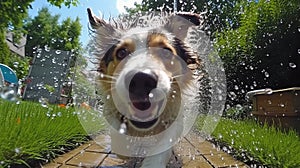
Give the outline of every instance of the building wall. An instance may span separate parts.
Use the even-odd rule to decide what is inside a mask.
[[[25,56],[25,48],[26,40],[26,36],[21,37],[21,38],[18,43],[15,42],[13,37],[13,33],[11,32],[7,32],[6,35],[6,42],[8,45],[10,50],[15,53],[23,57]]]

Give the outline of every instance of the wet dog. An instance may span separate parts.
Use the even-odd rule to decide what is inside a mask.
[[[93,15],[91,10],[88,9],[89,20],[94,33],[94,44],[95,54],[98,59],[98,71],[100,74],[98,80],[99,88],[105,104],[103,114],[107,121],[112,128],[112,150],[118,154],[133,157],[145,157],[141,166],[150,168],[166,167],[172,152],[171,146],[178,140],[184,131],[183,124],[184,113],[185,109],[183,108],[197,97],[197,82],[204,76],[199,73],[195,76],[195,71],[199,72],[202,67],[201,61],[196,53],[186,42],[186,38],[189,32],[190,28],[197,27],[201,22],[199,15],[186,13],[170,14],[163,14],[151,21],[147,18],[135,17],[130,16],[115,20],[106,21]],[[132,143],[132,137],[135,137]]]

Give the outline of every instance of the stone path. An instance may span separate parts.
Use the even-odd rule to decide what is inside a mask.
[[[176,168],[180,167],[187,168],[250,168],[242,162],[236,160],[228,154],[222,151],[212,143],[206,141],[192,133],[191,133],[182,140],[175,146],[174,153],[171,159],[168,168]],[[101,135],[97,137],[97,142],[106,142],[107,145],[103,146],[98,145],[95,141],[90,141],[82,145],[76,149],[60,156],[49,163],[43,166],[43,168],[67,168],[86,167],[109,168],[113,168],[134,167],[132,166],[127,166],[131,164],[123,160],[116,157],[117,156],[110,151],[110,137],[105,135]]]

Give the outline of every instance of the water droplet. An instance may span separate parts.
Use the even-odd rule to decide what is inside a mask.
[[[100,75],[100,78],[104,78],[104,74],[102,72]]]
[[[47,46],[49,45],[45,45],[44,48],[45,51],[48,52],[50,51],[50,47]]]
[[[154,96],[154,94],[153,93],[149,93],[148,97],[149,95],[149,98],[153,98]]]
[[[109,100],[111,96],[109,94],[108,96],[107,94],[106,99]]]
[[[13,65],[15,68],[18,68],[19,64],[19,62],[14,62]]]
[[[265,77],[269,78],[268,77],[270,76],[268,72],[266,72],[264,73]]]
[[[41,97],[39,100],[39,102],[43,108],[44,107],[47,108],[48,106],[48,99]]]
[[[289,66],[292,68],[296,68],[297,67],[295,63],[289,63]]]
[[[266,101],[269,102],[267,103],[271,105],[272,103],[272,101],[271,100]]]
[[[56,50],[55,52],[57,55],[61,54],[62,51],[60,50]]]
[[[264,90],[265,94],[272,94],[273,92],[274,91],[270,88],[267,88]]]
[[[21,152],[20,149],[21,148],[15,148],[15,153],[19,153],[18,154]]]
[[[120,134],[125,134],[127,130],[127,127],[125,123],[121,123],[119,131]]]
[[[82,162],[79,162],[78,166],[80,167],[83,166]]]
[[[15,91],[14,88],[8,87],[4,87],[4,88],[0,93],[0,97],[3,99],[11,101],[15,101],[17,99],[16,96],[17,96]]]
[[[52,61],[53,64],[56,64],[57,63],[55,58],[53,58]]]

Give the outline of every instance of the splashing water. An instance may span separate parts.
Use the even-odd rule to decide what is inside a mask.
[[[15,89],[11,87],[5,87],[1,89],[0,92],[0,97],[3,99],[11,101],[16,101],[17,99],[17,95]]]
[[[48,100],[48,99],[42,97],[39,99],[39,103],[40,103],[42,107],[48,108],[48,103],[49,105]]]

